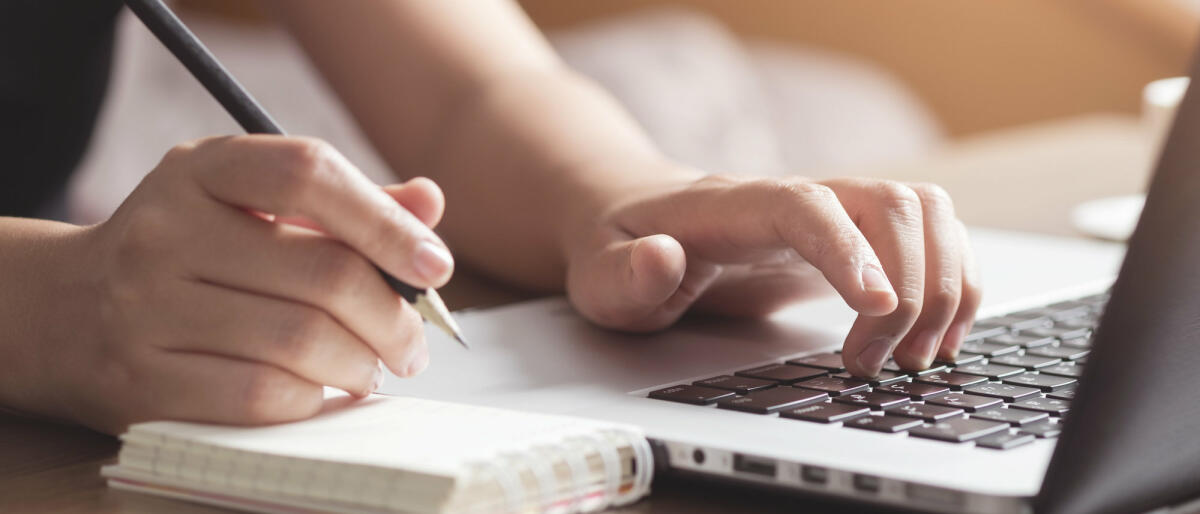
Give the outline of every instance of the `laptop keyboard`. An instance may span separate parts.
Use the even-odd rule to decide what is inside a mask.
[[[954,361],[937,361],[927,370],[908,372],[889,360],[878,377],[868,380],[850,376],[842,365],[842,356],[835,352],[811,355],[651,391],[648,398],[731,410],[758,415],[774,415],[788,419],[891,434],[906,433],[910,436],[995,450],[1012,449],[1041,438],[1057,438],[1090,350],[1093,330],[1109,297],[1105,293],[977,321]]]

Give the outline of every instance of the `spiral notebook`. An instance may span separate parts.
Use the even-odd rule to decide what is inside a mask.
[[[475,513],[520,512],[586,512],[629,503],[647,494],[654,465],[649,445],[637,427],[564,416],[529,413],[412,398],[376,396],[326,411],[307,421],[263,427],[233,427],[180,422],[152,422],[133,425],[123,436],[118,462],[101,470],[111,487],[246,510],[264,512]]]

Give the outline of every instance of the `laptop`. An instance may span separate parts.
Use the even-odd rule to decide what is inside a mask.
[[[854,314],[835,298],[796,306],[760,321],[690,317],[666,332],[642,337],[602,330],[579,318],[563,300],[554,298],[460,314],[459,321],[476,345],[469,353],[431,332],[432,367],[414,379],[388,378],[381,392],[590,417],[640,425],[654,444],[656,472],[699,476],[934,512],[1136,512],[1183,504],[1200,497],[1200,221],[1200,94],[1193,89],[1185,96],[1149,189],[1145,210],[1128,246],[981,230],[971,234],[984,271],[985,306],[958,359],[915,374],[892,367],[871,382],[844,375],[838,350]]]

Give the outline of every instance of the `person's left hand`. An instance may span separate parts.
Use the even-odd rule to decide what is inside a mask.
[[[965,230],[956,218],[948,195],[938,186],[869,179],[840,179],[817,181],[799,178],[760,179],[711,175],[691,182],[662,188],[611,208],[584,236],[568,244],[567,290],[570,301],[582,314],[602,326],[629,331],[652,331],[668,327],[690,307],[728,315],[763,316],[792,303],[834,288],[859,315],[844,344],[843,355],[848,371],[859,376],[876,376],[890,354],[906,369],[926,369],[936,357],[953,358],[970,328],[981,294]]]

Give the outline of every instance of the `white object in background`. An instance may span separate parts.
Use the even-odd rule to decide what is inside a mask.
[[[1145,196],[1140,194],[1098,199],[1081,204],[1072,211],[1072,221],[1077,229],[1090,236],[1117,241],[1124,241],[1132,234],[1145,202]],[[1159,154],[1172,125],[1177,108],[1187,90],[1189,83],[1189,77],[1172,77],[1151,82],[1143,89],[1143,100],[1142,119],[1148,134],[1147,139],[1153,150],[1153,160],[1147,164],[1156,167]]]
[[[1145,202],[1145,195],[1138,194],[1124,196],[1103,198],[1086,202],[1075,207],[1072,212],[1072,222],[1077,229],[1093,237],[1115,241],[1124,241],[1132,234]]]

